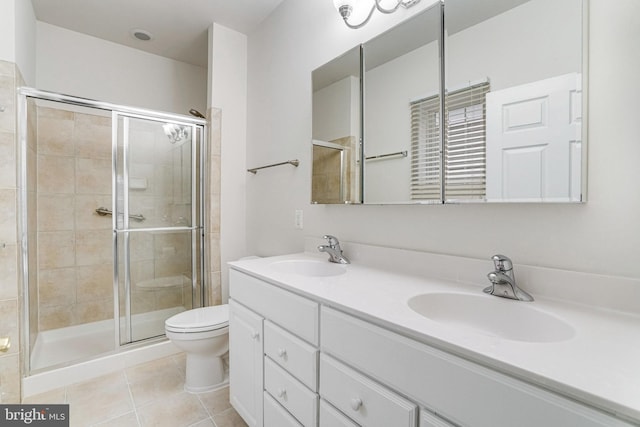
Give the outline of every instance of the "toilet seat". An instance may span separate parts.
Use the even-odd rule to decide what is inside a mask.
[[[165,330],[170,332],[183,333],[193,333],[214,331],[228,327],[229,316],[228,311],[228,304],[206,307],[188,310],[175,315],[165,321]]]

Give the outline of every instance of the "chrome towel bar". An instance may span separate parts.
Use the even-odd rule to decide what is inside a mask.
[[[290,164],[296,167],[298,167],[299,163],[299,160],[295,159],[296,160],[291,160],[260,167],[249,169],[246,170],[251,173],[256,174],[258,170],[288,164]]]
[[[98,207],[100,208],[95,209],[95,211],[98,215],[103,216],[110,216],[113,214],[112,210],[102,207]],[[130,218],[141,222],[145,220],[146,218],[141,214],[136,215],[134,214],[130,214],[129,217]]]
[[[380,159],[394,156],[398,156],[407,157],[409,153],[405,150],[406,151],[402,151],[391,153],[385,154],[372,156],[366,157],[365,160]]]

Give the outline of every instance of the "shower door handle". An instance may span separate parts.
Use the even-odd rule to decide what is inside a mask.
[[[103,216],[110,216],[114,213],[111,210],[103,207],[98,207],[100,208],[95,209],[95,211],[98,215]],[[129,218],[142,222],[146,219],[142,214],[129,214]]]

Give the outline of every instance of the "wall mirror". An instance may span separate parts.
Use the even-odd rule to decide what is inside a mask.
[[[313,101],[312,110],[312,184],[311,203],[328,204],[362,203],[362,186],[360,162],[362,125],[361,114],[361,50],[358,46],[312,72]]]
[[[585,201],[586,156],[583,114],[586,104],[582,89],[585,84],[585,0],[446,0],[435,4],[388,31],[339,57],[313,72],[313,157],[312,200],[317,203],[345,203],[362,202],[368,204],[523,202],[571,203]]]
[[[398,26],[363,44],[364,77],[364,202],[375,204],[398,203],[441,203],[440,156],[441,141],[438,123],[440,114],[441,72],[441,4],[438,3]]]
[[[467,0],[445,0],[445,118],[444,159],[445,202],[487,201],[492,202],[579,202],[583,200],[583,150],[582,146],[583,18],[583,0],[489,0],[480,2]]]

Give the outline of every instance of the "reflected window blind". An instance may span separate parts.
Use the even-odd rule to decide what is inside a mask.
[[[444,174],[446,199],[483,199],[486,193],[486,156],[485,152],[486,134],[486,93],[490,90],[487,82],[448,93],[445,99],[446,115],[445,150],[445,167]],[[439,95],[411,102],[411,131],[412,153],[411,200],[440,200],[440,146]]]
[[[445,199],[484,199],[486,195],[486,94],[489,90],[489,83],[486,82],[448,93],[444,100],[447,114],[447,127],[445,137]]]
[[[412,200],[440,200],[440,175],[440,127],[439,112],[440,96],[431,97],[416,101],[411,103],[411,172],[410,195]]]

